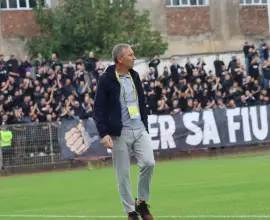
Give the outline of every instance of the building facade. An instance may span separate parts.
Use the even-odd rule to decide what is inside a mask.
[[[7,56],[13,54],[21,58],[25,55],[25,49],[24,44],[20,37],[23,35],[29,37],[36,35],[37,31],[37,26],[35,22],[35,18],[32,9],[37,4],[38,0],[1,0],[0,3],[0,54],[4,54]],[[41,0],[42,4],[46,5],[50,7],[55,7],[59,4],[59,0]]]
[[[161,31],[164,37],[169,42],[169,47],[166,55],[169,56],[181,54],[208,53],[214,53],[230,51],[240,51],[244,41],[254,42],[256,45],[260,38],[269,38],[269,5],[267,0],[137,0],[137,8],[141,10],[146,9],[150,11],[150,18],[154,28]],[[0,53],[11,54],[11,53],[22,55],[24,52],[23,42],[19,39],[20,35],[31,36],[35,35],[37,31],[35,23],[34,15],[31,9],[35,4],[35,0],[2,0],[0,14]],[[59,5],[59,0],[43,0],[43,3],[53,7]]]
[[[237,51],[241,50],[244,41],[254,42],[256,45],[261,38],[269,38],[269,12],[268,8],[270,4],[267,0],[152,0],[148,1],[142,0],[137,0],[139,9],[149,9],[151,13],[151,20],[156,29],[160,30],[169,43],[169,48],[167,54],[169,56],[181,54],[208,53],[213,53],[231,51]]]

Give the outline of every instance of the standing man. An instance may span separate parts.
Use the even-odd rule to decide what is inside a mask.
[[[90,78],[90,81],[94,76],[93,74],[96,69],[97,66],[96,65],[98,61],[99,60],[94,57],[94,53],[92,51],[89,53],[89,57],[85,60],[85,70],[87,71]]]
[[[222,71],[222,66],[223,66],[225,65],[223,61],[221,59],[220,61],[219,55],[216,55],[216,60],[214,62],[215,71],[216,77],[221,77]]]
[[[150,187],[153,170],[155,163],[153,151],[150,137],[148,133],[148,124],[144,93],[138,73],[133,69],[136,58],[130,45],[126,44],[118,44],[113,48],[112,57],[115,63],[107,68],[100,78],[97,88],[94,106],[94,117],[99,134],[102,139],[105,148],[112,150],[113,163],[117,179],[120,196],[125,212],[128,213],[128,220],[138,220],[138,214],[145,220],[153,220],[153,217],[149,211],[147,202],[150,196]],[[140,168],[140,172],[138,184],[138,199],[133,202],[132,192],[130,184],[130,169],[131,151],[135,156]]]

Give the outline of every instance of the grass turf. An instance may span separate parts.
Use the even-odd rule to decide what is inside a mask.
[[[245,219],[238,215],[269,215],[270,220],[270,160],[269,153],[263,155],[251,155],[205,159],[184,160],[165,162],[157,162],[154,173],[151,189],[151,210],[155,216],[183,216],[190,215],[197,216],[222,215],[232,219]],[[112,167],[98,170],[86,170],[58,173],[53,173],[38,175],[14,176],[0,179],[0,218],[9,220],[22,219],[29,219],[33,220],[42,219],[41,217],[33,218],[22,218],[22,215],[93,216],[125,216],[118,194],[115,176]],[[138,170],[137,166],[131,166],[131,179],[135,198],[136,192]],[[21,217],[10,217],[1,215],[21,215]],[[238,218],[228,217],[237,214]],[[199,219],[190,217],[181,219]],[[248,219],[265,219],[256,217]],[[208,217],[202,218],[202,220],[211,219]],[[51,217],[50,220],[60,219]]]

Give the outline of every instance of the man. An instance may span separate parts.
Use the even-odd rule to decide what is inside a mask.
[[[16,79],[16,83],[20,82],[19,81],[20,74],[19,73],[19,63],[17,59],[16,60],[15,55],[11,55],[9,60],[7,62],[8,69],[9,75],[15,78]]]
[[[180,76],[180,66],[177,62],[176,59],[172,59],[172,65],[170,67],[171,74],[172,80],[174,83],[174,85],[178,85]]]
[[[190,58],[188,56],[187,59],[187,63],[185,65],[186,70],[187,74],[187,79],[189,83],[190,80],[193,76],[193,71],[195,68],[195,66],[190,62]]]
[[[95,76],[93,74],[96,69],[97,66],[96,65],[98,61],[99,60],[94,57],[94,52],[91,51],[89,54],[89,56],[85,61],[85,69],[88,73],[88,74],[91,79]]]
[[[237,60],[236,56],[232,56],[232,59],[229,63],[227,71],[228,70],[234,77],[236,74],[236,72],[235,72]]]
[[[55,53],[54,52],[51,56],[51,59],[49,63],[50,63],[50,66],[53,70],[54,71],[58,70],[62,72],[63,68],[63,64],[61,63],[59,59]]]
[[[248,59],[249,51],[251,47],[247,41],[244,43],[243,50],[245,58],[246,70],[247,76],[249,73],[249,63]]]
[[[124,44],[120,44],[113,47],[112,55],[115,65],[109,66],[101,76],[97,88],[94,106],[94,117],[100,137],[101,137],[105,148],[112,150],[112,155],[114,167],[116,173],[121,200],[125,211],[128,215],[128,220],[138,220],[138,213],[145,220],[152,220],[153,216],[150,213],[146,203],[149,199],[151,179],[155,162],[151,141],[148,131],[148,125],[144,93],[138,73],[133,70],[134,63],[136,59],[130,45]],[[138,185],[138,199],[135,199],[135,205],[133,201],[130,183],[130,165],[131,151],[135,155],[140,169],[140,173]]]
[[[8,158],[10,162],[10,158],[12,157],[12,141],[13,135],[11,131],[6,128],[8,127],[2,125],[2,127],[0,129],[0,171],[5,169],[4,167],[3,158]]]
[[[268,60],[269,58],[269,49],[267,44],[264,39],[261,39],[261,43],[259,45],[259,53],[260,51],[259,55],[261,63],[262,66],[264,64],[264,60]]]
[[[153,67],[155,71],[154,75],[156,80],[157,80],[159,75],[158,68],[159,63],[160,65],[160,60],[158,55],[155,55],[154,57],[149,64],[149,68]]]
[[[0,82],[6,82],[8,78],[8,69],[6,65],[6,62],[4,60],[4,55],[2,54],[0,54]]]
[[[214,62],[215,72],[217,77],[221,77],[222,71],[222,66],[223,66],[225,65],[223,61],[221,60],[220,59],[218,54],[216,57],[216,60]]]

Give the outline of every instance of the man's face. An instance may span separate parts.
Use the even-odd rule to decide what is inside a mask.
[[[118,62],[122,64],[128,69],[130,69],[134,67],[134,65],[136,58],[134,55],[134,54],[133,50],[129,47],[130,48],[123,48],[122,52],[122,56],[119,56],[118,58]]]
[[[28,101],[28,97],[26,97],[28,96],[24,97],[24,102],[27,103]]]
[[[3,115],[2,120],[3,122],[7,122],[8,118],[8,116],[7,115]]]
[[[178,103],[178,100],[174,100],[173,102],[173,106],[176,107],[177,107]]]
[[[89,97],[85,97],[84,100],[85,103],[90,103],[90,101]]]
[[[57,57],[55,53],[54,52],[51,56],[52,61],[53,60],[56,60]]]
[[[31,73],[30,72],[26,72],[26,78],[30,78],[31,77]]]
[[[37,80],[35,80],[34,83],[35,86],[38,86],[39,85],[39,81]]]
[[[50,122],[52,121],[52,117],[49,113],[46,117],[47,121]]]
[[[47,84],[48,84],[48,80],[47,79],[43,79],[42,82],[44,85]]]
[[[70,80],[68,78],[66,81],[66,85],[70,85]]]
[[[222,99],[218,99],[218,105],[222,105],[223,104]]]

